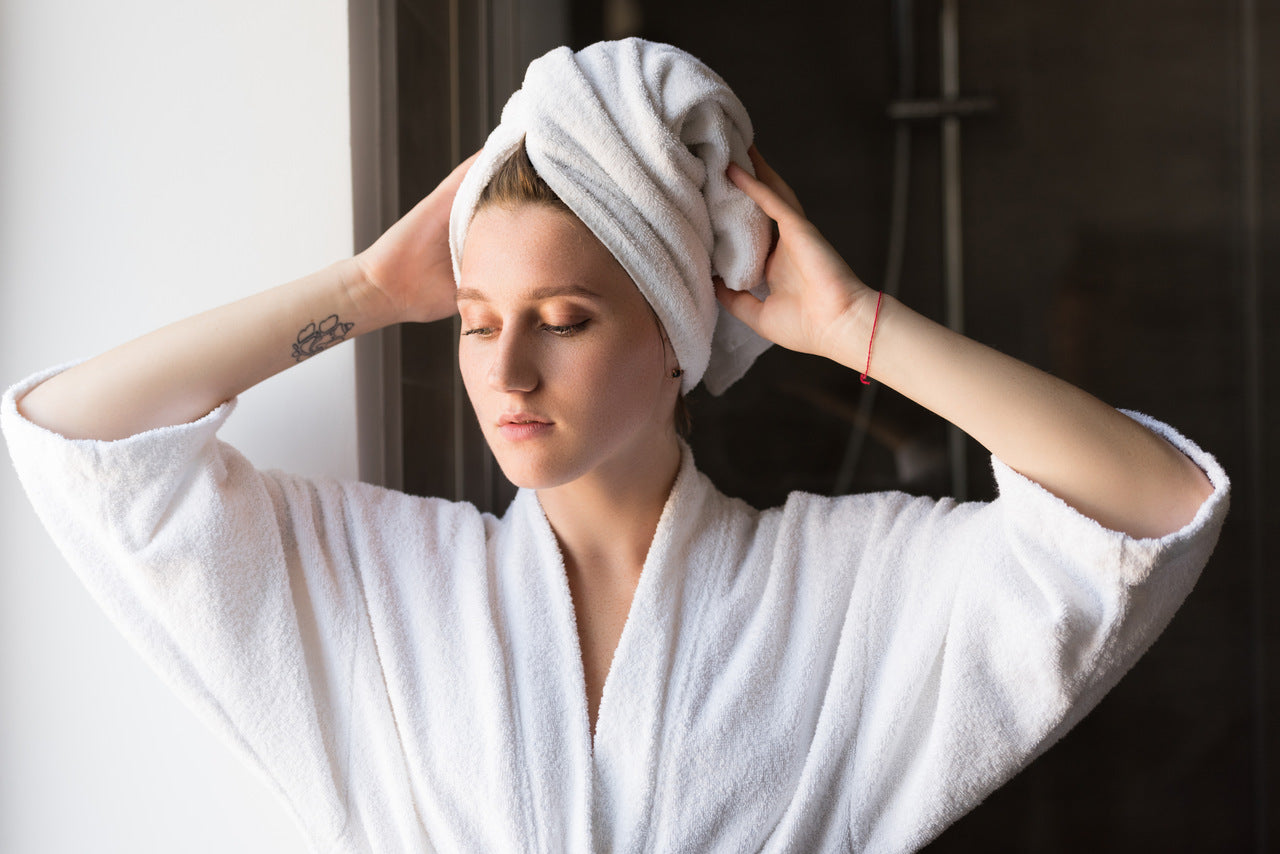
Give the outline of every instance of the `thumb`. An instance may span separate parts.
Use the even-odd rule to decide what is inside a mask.
[[[721,305],[732,315],[758,332],[758,320],[764,306],[763,302],[747,291],[736,291],[729,289],[718,276],[713,279],[716,296]]]

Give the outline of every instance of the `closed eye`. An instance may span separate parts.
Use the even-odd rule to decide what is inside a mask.
[[[589,320],[584,320],[578,323],[569,325],[544,325],[543,329],[556,335],[567,337],[571,336],[580,332],[587,326]]]
[[[542,329],[558,336],[569,337],[582,331],[588,325],[589,319],[573,324],[563,325],[545,324],[541,326]],[[471,336],[488,337],[496,331],[493,327],[473,327],[461,331],[462,336]]]

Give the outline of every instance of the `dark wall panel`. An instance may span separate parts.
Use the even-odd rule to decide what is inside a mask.
[[[962,91],[994,96],[996,112],[964,121],[962,149],[967,331],[977,339],[1073,381],[1111,403],[1165,419],[1217,454],[1235,480],[1233,507],[1219,550],[1175,623],[1094,713],[1048,753],[929,846],[935,852],[1267,851],[1277,837],[1280,783],[1274,722],[1280,715],[1280,596],[1269,530],[1280,516],[1280,492],[1266,487],[1280,470],[1271,437],[1280,436],[1279,357],[1269,332],[1280,327],[1276,247],[1280,245],[1280,102],[1279,9],[1250,0],[1123,0],[1107,3],[993,1],[960,5]],[[675,43],[703,58],[734,86],[754,117],[760,149],[797,191],[811,217],[870,285],[880,287],[886,270],[894,127],[885,113],[897,85],[890,4],[767,0],[754,4],[638,0],[642,36]],[[723,490],[763,507],[779,503],[791,490],[832,491],[865,394],[877,395],[851,488],[947,494],[946,435],[940,420],[886,389],[869,390],[839,365],[774,348],[723,398],[695,392],[690,401],[698,463]],[[508,492],[477,450],[469,410],[459,410],[448,328],[404,333],[405,484],[413,491],[469,498],[498,510]],[[420,160],[401,164],[404,200],[426,193],[462,149],[440,129],[450,93],[407,52],[430,56],[451,24],[430,17],[449,7],[403,1],[399,103],[419,114],[404,118],[401,141]],[[938,127],[922,122],[913,130],[909,216],[901,298],[929,316],[942,317],[940,152]],[[937,94],[938,2],[913,4],[918,94]],[[574,2],[571,30],[576,47],[605,36],[605,3]],[[465,82],[482,103],[459,137],[480,139],[473,122],[499,108],[506,83]],[[971,443],[968,462],[972,497],[992,495],[986,455]],[[433,451],[463,444],[463,463]]]
[[[1074,732],[929,847],[932,852],[1263,851],[1276,816],[1277,600],[1267,528],[1280,514],[1263,474],[1278,471],[1266,437],[1280,436],[1274,393],[1280,368],[1267,331],[1277,328],[1276,258],[1262,253],[1277,242],[1280,103],[1275,97],[1280,16],[1275,9],[1213,0],[1025,3],[960,4],[962,90],[996,97],[996,113],[964,122],[962,147],[967,331],[976,338],[1068,379],[1112,403],[1165,419],[1217,454],[1235,480],[1234,508],[1218,551],[1182,612],[1148,655]],[[878,288],[885,268],[893,129],[885,111],[896,86],[889,3],[767,2],[752,5],[645,0],[640,35],[677,44],[703,58],[733,85],[753,115],[761,150],[797,191],[811,217],[869,284]],[[720,488],[760,505],[777,504],[792,489],[830,492],[863,389],[851,372],[817,359],[774,350],[721,399],[694,394],[695,455]],[[854,487],[946,494],[945,435],[936,419],[881,388]],[[913,133],[912,186],[902,299],[928,315],[942,318],[940,154],[938,127],[921,123]],[[920,96],[938,93],[938,3],[915,3],[916,76]],[[1258,236],[1248,240],[1246,76],[1259,80]],[[992,494],[985,453],[973,446],[969,456],[971,489],[979,498]],[[594,40],[592,4],[581,4],[579,44]],[[907,480],[914,460],[924,473]],[[1260,47],[1251,61],[1247,39]]]

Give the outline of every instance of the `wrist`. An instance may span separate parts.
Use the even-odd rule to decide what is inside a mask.
[[[860,374],[876,377],[874,361],[876,341],[883,333],[883,323],[885,315],[896,302],[892,297],[865,286],[838,321],[829,358]]]
[[[350,257],[335,263],[331,269],[336,275],[346,301],[351,307],[353,315],[361,332],[371,331],[400,322],[399,312],[393,301],[369,277],[366,270],[357,257]]]

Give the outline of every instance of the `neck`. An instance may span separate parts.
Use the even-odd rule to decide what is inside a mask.
[[[588,580],[594,585],[634,587],[638,580],[664,508],[682,462],[680,446],[673,433],[652,454],[644,457],[641,462],[618,471],[594,471],[568,484],[538,491],[539,501],[557,538],[570,577]]]

